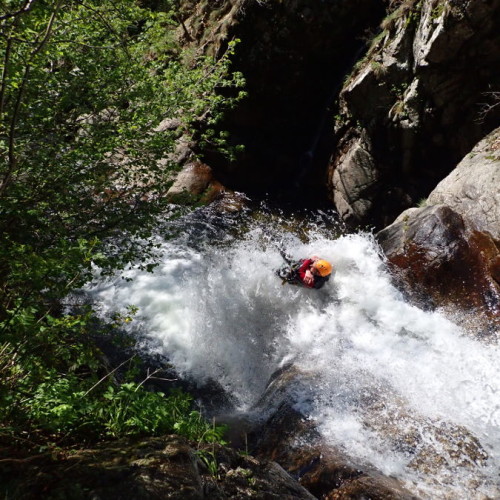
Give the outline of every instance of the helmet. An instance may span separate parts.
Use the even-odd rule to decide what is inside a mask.
[[[314,264],[314,266],[320,275],[320,276],[325,277],[331,274],[332,270],[332,266],[328,261],[319,259]]]

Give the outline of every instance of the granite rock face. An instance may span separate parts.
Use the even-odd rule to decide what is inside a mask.
[[[491,91],[500,88],[500,32],[497,28],[500,22],[500,1],[475,2],[423,0],[399,2],[399,6],[381,22],[381,30],[364,57],[356,66],[341,91],[336,124],[336,148],[331,160],[328,174],[330,195],[344,219],[353,223],[373,223],[379,228],[389,224],[397,214],[424,198],[454,167],[465,154],[500,122],[500,106],[490,107],[486,114],[480,104],[494,98]]]
[[[167,199],[172,202],[186,204],[201,202],[202,203],[207,203],[211,202],[224,192],[224,188],[213,176],[212,169],[207,165],[199,161],[194,161],[185,165],[182,170],[178,173],[174,182],[166,194]]]
[[[431,205],[445,204],[464,217],[468,219],[473,226],[480,231],[489,232],[495,239],[500,239],[500,128],[494,131],[478,144],[459,164],[432,192],[426,202]]]
[[[500,242],[492,237],[490,233],[476,230],[466,219],[446,205],[432,205],[424,208],[416,208],[403,212],[393,224],[378,233],[377,237],[392,267],[399,279],[401,288],[421,306],[458,309],[475,313],[478,321],[490,326],[488,330],[494,332],[500,325]]]
[[[246,148],[236,161],[228,161],[210,147],[201,152],[205,163],[213,169],[215,178],[229,188],[251,193],[272,193],[317,203],[333,203],[344,220],[355,225],[370,225],[381,228],[391,223],[397,215],[426,197],[472,147],[500,124],[500,106],[496,105],[500,86],[500,0],[481,1],[437,0],[310,2],[305,0],[283,1],[219,0],[215,2],[185,0],[181,3],[185,13],[179,34],[186,44],[215,55],[222,54],[230,40],[240,39],[232,67],[245,75],[248,97],[228,113],[220,127],[229,132],[229,144],[243,144]],[[366,50],[363,40],[372,39]]]
[[[385,13],[385,2],[381,0],[353,0],[337,2],[311,2],[307,0],[227,0],[184,2],[186,9],[185,29],[179,31],[185,41],[212,54],[221,55],[230,40],[239,38],[233,68],[242,72],[245,78],[248,97],[227,115],[220,127],[230,132],[231,142],[245,145],[245,149],[236,162],[229,162],[214,151],[203,150],[205,160],[214,170],[217,178],[229,188],[251,193],[280,192],[299,189],[302,197],[311,191],[315,198],[326,197],[325,169],[331,150],[331,104],[337,95],[345,74],[352,65],[363,43],[361,39],[366,30],[375,28]]]
[[[267,457],[277,462],[316,497],[336,499],[409,500],[419,498],[419,491],[409,491],[398,478],[385,475],[362,459],[356,457],[355,451],[334,445],[320,432],[320,422],[310,417],[316,399],[321,391],[321,375],[305,372],[291,364],[276,372],[257,405],[258,413],[269,416],[251,433],[254,451],[258,456]],[[447,468],[459,474],[475,471],[486,463],[488,456],[475,436],[464,427],[437,418],[433,419],[420,414],[394,387],[386,386],[382,389],[379,383],[367,379],[366,384],[358,394],[354,395],[358,424],[384,442],[385,453],[389,450],[403,462],[407,470],[421,473],[431,481],[445,475]]]
[[[405,489],[396,479],[387,477],[375,469],[357,463],[349,457],[346,452],[326,444],[320,435],[314,421],[308,418],[307,410],[315,396],[316,381],[313,375],[303,372],[293,365],[288,365],[273,375],[265,392],[257,404],[258,411],[268,415],[268,419],[253,431],[253,441],[256,455],[269,458],[277,462],[317,498],[345,499],[358,498],[370,498],[374,500],[416,500],[418,499]]]

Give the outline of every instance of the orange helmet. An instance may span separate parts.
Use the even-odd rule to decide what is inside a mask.
[[[314,264],[314,266],[320,275],[320,276],[325,277],[331,274],[332,270],[332,266],[328,261],[319,259],[321,260],[317,260]]]

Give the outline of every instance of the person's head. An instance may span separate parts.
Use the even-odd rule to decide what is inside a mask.
[[[315,261],[312,266],[313,268],[320,276],[325,277],[330,275],[332,271],[332,266],[329,262],[325,260],[320,259],[316,261]]]

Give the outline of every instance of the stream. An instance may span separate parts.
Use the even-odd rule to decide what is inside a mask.
[[[202,208],[162,224],[158,231],[160,263],[152,274],[133,267],[117,278],[98,279],[87,288],[105,316],[132,304],[140,309],[130,327],[138,335],[144,351],[165,355],[179,374],[202,384],[214,379],[234,401],[235,411],[244,412],[252,408],[264,391],[272,373],[291,362],[303,372],[315,374],[316,387],[303,411],[314,421],[325,442],[344,450],[355,462],[379,469],[384,474],[398,478],[408,490],[421,498],[479,499],[498,498],[500,479],[500,346],[477,340],[443,313],[424,311],[408,303],[393,285],[383,257],[371,233],[347,234],[336,220],[334,212],[321,211],[284,212],[261,203],[250,209],[224,213],[212,207]],[[296,259],[316,254],[334,263],[334,276],[322,290],[311,290],[283,284],[274,271],[283,265],[280,248]]]

